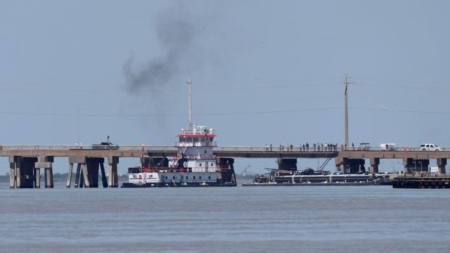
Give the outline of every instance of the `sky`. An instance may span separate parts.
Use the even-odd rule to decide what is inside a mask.
[[[378,147],[382,143],[395,143],[400,147],[416,147],[425,142],[450,147],[448,132],[450,128],[449,70],[450,64],[449,1],[420,1],[408,0],[350,1],[242,0],[138,1],[93,0],[62,1],[0,0],[0,113],[2,129],[0,139],[1,145],[71,145],[82,142],[85,146],[104,141],[109,134],[111,142],[121,145],[174,145],[178,131],[188,126],[188,78],[192,79],[192,99],[193,123],[216,129],[218,146],[255,146],[314,143],[344,143],[344,75],[349,75],[349,142],[358,145],[364,141]],[[260,173],[266,168],[277,167],[273,159],[236,159],[235,168]],[[140,161],[123,159],[119,164],[119,173],[125,173],[128,165],[134,165]],[[299,168],[318,165],[320,160],[298,160]],[[6,158],[0,161],[0,174],[7,173],[9,166]],[[63,173],[67,171],[67,161],[62,161],[53,170]],[[383,161],[381,166],[391,170],[399,161]],[[335,170],[332,161],[327,168]]]

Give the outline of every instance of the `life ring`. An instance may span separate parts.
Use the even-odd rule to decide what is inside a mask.
[[[186,168],[187,168],[187,164],[188,165],[186,161],[183,163],[183,167]]]

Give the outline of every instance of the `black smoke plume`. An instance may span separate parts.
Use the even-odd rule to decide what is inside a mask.
[[[200,26],[181,4],[158,16],[156,23],[156,31],[157,37],[161,45],[162,56],[152,59],[143,66],[136,70],[133,69],[133,55],[126,61],[123,67],[123,73],[125,77],[127,90],[134,93],[143,90],[155,90],[159,87],[170,85],[171,81],[190,64],[195,64],[195,40],[198,36]],[[183,77],[185,80],[189,77]]]

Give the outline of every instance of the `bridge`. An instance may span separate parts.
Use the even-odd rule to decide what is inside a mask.
[[[141,164],[145,164],[150,159],[165,156],[172,156],[176,154],[177,148],[173,146],[121,146],[116,150],[104,149],[104,150],[72,145],[8,145],[0,147],[0,157],[9,157],[10,169],[10,188],[26,188],[40,187],[40,168],[45,169],[45,187],[53,188],[53,163],[55,157],[68,159],[68,170],[67,187],[71,187],[73,167],[77,165],[74,187],[90,187],[98,187],[100,169],[102,182],[104,187],[118,187],[118,181],[117,168],[120,158],[139,158]],[[417,147],[406,147],[383,150],[378,147],[365,146],[365,147],[346,148],[335,146],[300,147],[286,146],[273,147],[261,146],[226,146],[221,147],[214,147],[213,152],[218,159],[223,158],[277,158],[278,168],[288,170],[297,169],[297,159],[325,158],[322,169],[330,159],[335,159],[336,170],[346,173],[356,173],[362,170],[377,173],[379,164],[381,159],[402,159],[405,171],[428,171],[429,159],[436,159],[440,175],[445,173],[446,160],[450,158],[450,148],[442,148],[446,151],[422,151]],[[108,165],[108,178],[104,166],[105,158]],[[369,165],[365,164],[365,160],[369,160]]]

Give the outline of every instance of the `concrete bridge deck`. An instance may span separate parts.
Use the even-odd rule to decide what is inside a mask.
[[[100,167],[104,187],[118,187],[117,174],[117,168],[120,158],[140,158],[141,164],[150,164],[150,160],[155,162],[163,156],[174,156],[177,152],[177,148],[173,146],[121,146],[117,149],[94,149],[87,147],[64,145],[28,145],[12,146],[0,146],[0,157],[8,157],[10,166],[10,187],[39,188],[39,181],[40,169],[45,169],[46,187],[53,187],[52,165],[55,157],[68,158],[69,170],[66,187],[70,187],[72,171],[75,164],[76,170],[75,186],[98,187],[98,172]],[[428,171],[430,159],[436,159],[439,174],[445,174],[445,167],[450,156],[450,151],[420,151],[418,147],[407,147],[399,149],[385,150],[370,147],[345,149],[332,147],[309,148],[297,147],[264,147],[260,146],[244,147],[222,147],[214,147],[213,152],[224,163],[233,162],[233,158],[277,158],[278,169],[288,170],[297,169],[297,159],[320,158],[326,158],[323,166],[334,157],[336,169],[348,173],[357,173],[363,171],[378,172],[378,167],[381,159],[403,159],[404,171],[411,172],[421,172]],[[106,160],[110,172],[106,173],[104,165]],[[366,159],[370,161],[366,165]]]
[[[363,149],[357,148],[353,149],[351,148],[343,149],[339,147],[335,149],[329,148],[317,148],[314,150],[311,146],[308,150],[297,147],[293,147],[292,149],[276,147],[269,148],[260,146],[224,146],[214,148],[214,154],[218,156],[241,158],[314,158],[343,157],[353,159],[368,159],[372,158],[391,159],[402,159],[406,158],[421,159],[434,159],[443,158],[450,159],[450,148],[443,149],[446,151],[420,151],[418,147],[410,147],[400,148],[393,150],[382,150],[376,147],[370,147]],[[156,156],[164,155],[169,156],[176,154],[178,148],[171,146],[120,146],[118,150],[105,150],[93,149],[89,146],[83,147],[67,145],[9,145],[5,146],[0,146],[0,157],[22,156],[23,157],[40,157],[44,156],[61,157],[79,156],[94,157],[123,157],[130,158],[134,157],[138,158],[145,154]]]

